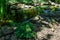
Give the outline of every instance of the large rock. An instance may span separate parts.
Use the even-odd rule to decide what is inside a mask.
[[[2,29],[3,35],[5,35],[13,32],[13,29],[10,27],[4,26],[0,29]]]

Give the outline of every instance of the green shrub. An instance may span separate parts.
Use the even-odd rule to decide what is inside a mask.
[[[29,23],[21,23],[23,24],[19,25],[19,27],[17,27],[16,31],[15,29],[15,34],[17,37],[18,38],[22,38],[20,39],[27,38],[34,38],[36,34],[34,31],[35,27],[32,23],[28,22]]]

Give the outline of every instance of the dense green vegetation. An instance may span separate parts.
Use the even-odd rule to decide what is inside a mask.
[[[60,0],[51,0],[52,2],[59,3],[60,5]]]
[[[15,31],[16,36],[19,38],[23,39],[24,37],[24,39],[28,38],[32,38],[33,39],[36,35],[36,33],[34,31],[35,27],[32,23],[28,22],[27,23],[23,23],[20,25],[18,25],[18,27]]]

